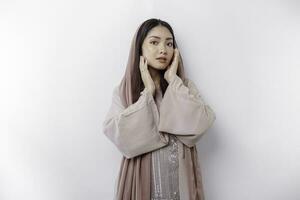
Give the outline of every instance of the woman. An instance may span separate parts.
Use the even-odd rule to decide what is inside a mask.
[[[116,146],[123,155],[115,191],[115,200],[160,200],[164,199],[198,200],[204,199],[200,168],[198,162],[196,144],[205,131],[212,125],[216,118],[212,109],[203,100],[195,84],[189,79],[184,76],[183,64],[171,26],[167,22],[157,19],[149,19],[141,24],[133,38],[125,74],[119,85],[114,89],[111,107],[103,123],[103,132]]]

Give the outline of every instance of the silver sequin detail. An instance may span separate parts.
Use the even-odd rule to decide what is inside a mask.
[[[152,152],[152,164],[151,191],[151,200],[179,200],[178,172],[178,145],[177,140],[175,136],[170,135],[170,141],[169,145],[165,147]]]
[[[180,200],[179,190],[178,169],[179,164],[178,161],[178,143],[177,138],[173,135],[169,134],[170,138],[168,145],[152,152],[152,161],[151,192],[151,200]],[[156,102],[159,109],[161,98],[161,93],[156,93]]]

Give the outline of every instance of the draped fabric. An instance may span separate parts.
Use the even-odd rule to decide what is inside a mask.
[[[156,102],[153,96],[146,88],[141,92],[140,97],[137,102],[132,103],[131,82],[131,74],[133,65],[137,30],[132,41],[125,74],[120,84],[114,89],[111,107],[103,124],[103,131],[108,138],[114,143],[123,154],[116,183],[114,200],[150,200],[151,196],[151,174],[152,155],[153,151],[167,146],[170,141],[170,133],[178,139],[178,185],[181,200],[204,200],[203,187],[200,166],[198,162],[197,150],[195,146],[203,134],[213,123],[216,117],[209,105],[204,102],[195,84],[189,79],[185,78],[184,74],[183,63],[179,57],[178,75],[170,82],[162,100],[160,112],[158,109]]]

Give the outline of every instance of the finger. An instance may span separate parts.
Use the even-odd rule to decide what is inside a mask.
[[[175,56],[174,61],[177,62],[178,62],[179,53],[177,48],[175,51]]]
[[[140,66],[139,64],[140,68],[141,70],[143,67],[144,61],[143,60],[143,56],[140,56]]]
[[[147,60],[144,56],[143,58],[143,68],[146,69],[147,69]]]
[[[140,69],[140,70],[142,73],[146,71],[147,69],[147,64],[146,66],[147,60],[142,56],[141,60]]]
[[[176,47],[176,57],[180,56],[179,55],[179,51]]]
[[[141,58],[142,64],[144,64],[144,57],[142,55]]]
[[[179,56],[178,49],[175,49],[175,53],[174,58],[172,65],[172,68],[175,72],[176,71],[179,63]]]
[[[174,62],[177,57],[177,51],[178,50],[174,49],[173,62]]]

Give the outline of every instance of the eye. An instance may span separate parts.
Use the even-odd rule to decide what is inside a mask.
[[[152,41],[149,43],[154,44],[154,45],[158,43],[157,41]],[[156,43],[154,44],[154,43]]]
[[[169,44],[168,42],[168,46],[173,47],[173,43],[171,41]]]

